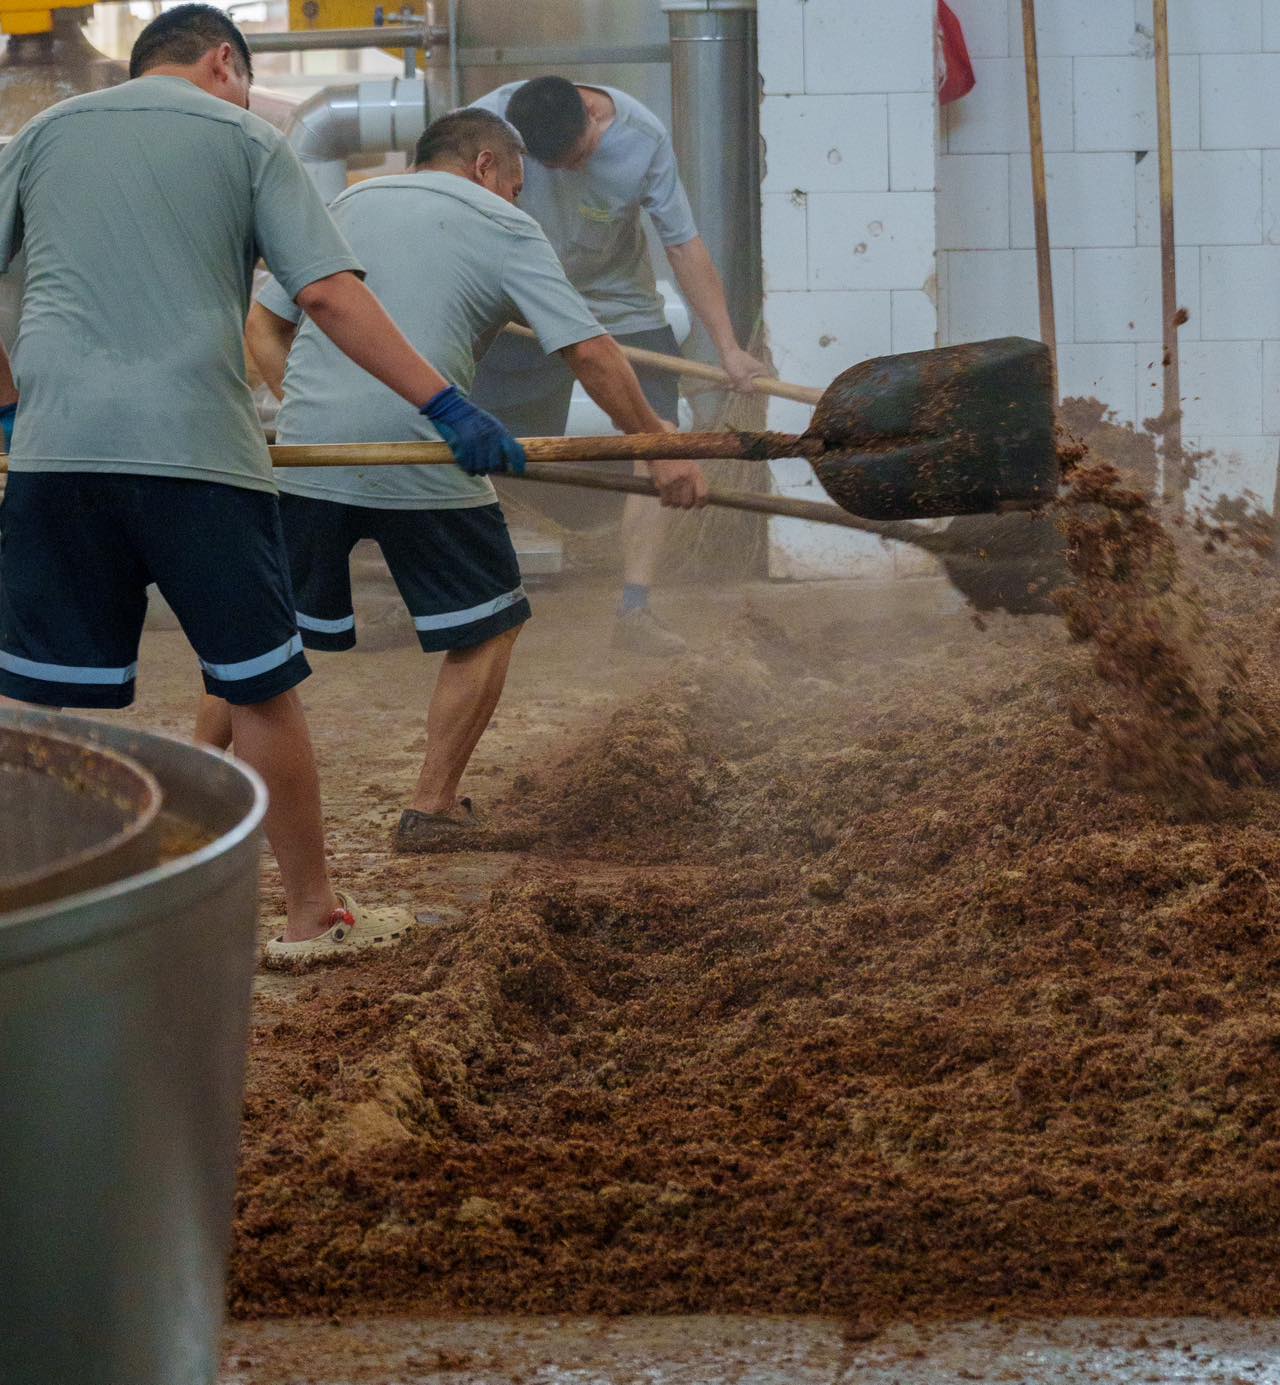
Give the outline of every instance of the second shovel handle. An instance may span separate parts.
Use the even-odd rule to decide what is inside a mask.
[[[620,350],[632,363],[690,378],[701,379],[727,387],[732,383],[729,374],[721,368],[702,362],[619,343]],[[791,383],[764,376],[757,376],[753,381],[752,392],[759,393],[816,406],[823,396],[824,390]],[[528,327],[509,322],[505,330],[514,335],[536,341],[536,336]]]

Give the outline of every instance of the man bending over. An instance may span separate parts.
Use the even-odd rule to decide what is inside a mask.
[[[378,541],[426,652],[446,652],[428,710],[426,753],[414,798],[400,819],[395,845],[406,851],[435,850],[477,824],[469,799],[457,797],[462,774],[500,699],[515,638],[531,612],[501,508],[489,480],[442,466],[280,469],[281,508],[303,642],[309,649],[349,650],[356,642],[349,569],[350,551],[362,537]],[[420,139],[412,172],[360,182],[331,203],[333,217],[368,271],[368,281],[416,346],[429,354],[459,390],[469,389],[475,371],[476,343],[519,315],[533,328],[542,350],[559,354],[622,431],[654,432],[673,427],[653,413],[629,364],[571,286],[541,229],[515,205],[523,180],[522,143],[512,126],[489,112],[469,108],[436,120]],[[355,370],[278,283],[268,282],[249,314],[248,342],[265,380],[283,399],[276,436],[284,444],[414,440],[450,435],[447,415],[430,422],[403,412],[392,392]],[[696,463],[661,460],[650,465],[665,504],[686,507],[703,503],[707,486]],[[215,699],[205,699],[197,734],[224,745],[231,730]]]

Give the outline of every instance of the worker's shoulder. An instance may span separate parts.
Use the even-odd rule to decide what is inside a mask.
[[[255,114],[208,94],[185,79],[165,76],[144,76],[119,85],[69,98],[50,107],[31,122],[31,127],[41,124],[47,128],[69,118],[109,118],[118,114],[157,112],[206,121],[215,126],[238,129],[250,142],[269,150],[284,138],[271,124]]]
[[[609,95],[615,106],[615,124],[620,133],[627,137],[653,145],[661,144],[668,136],[666,128],[658,116],[640,101],[622,90],[600,85],[597,89]]]
[[[344,212],[364,208],[373,209],[376,199],[387,197],[421,199],[423,207],[442,203],[465,222],[486,222],[506,233],[519,236],[543,234],[536,221],[528,214],[496,194],[460,175],[452,173],[425,171],[391,175],[365,180],[350,187],[332,202],[332,209],[340,224]]]

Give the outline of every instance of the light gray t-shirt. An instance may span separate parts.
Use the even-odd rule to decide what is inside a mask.
[[[26,278],[14,363],[21,399],[9,466],[20,471],[108,471],[207,480],[274,492],[269,456],[245,377],[243,330],[254,264],[261,255],[292,294],[337,271],[361,270],[292,150],[269,123],[174,77],[151,76],[61,102],[34,118],[0,154],[0,271],[25,248]]]
[[[465,394],[472,386],[478,342],[514,317],[524,317],[547,353],[605,334],[570,283],[546,238],[528,214],[458,174],[425,171],[370,179],[348,189],[331,203],[332,217],[368,270],[367,282],[416,349]],[[396,394],[351,363],[297,308],[285,286],[269,280],[258,295],[260,304],[281,318],[301,323],[288,358],[276,438],[281,444],[432,440],[439,436],[428,420],[407,408]],[[496,494],[487,478],[470,477],[455,465],[279,469],[277,479],[281,491],[326,500],[383,508],[430,509],[462,508],[493,503]]]
[[[664,246],[677,246],[693,240],[698,234],[687,196],[680,180],[671,139],[658,118],[633,97],[613,87],[597,87],[612,99],[617,112],[584,170],[550,169],[527,156],[521,205],[540,224],[565,267],[572,285],[581,292],[599,321],[616,335],[662,328],[666,321],[647,249],[640,213],[647,211]],[[510,99],[523,82],[513,82],[500,87],[473,103],[505,118]]]

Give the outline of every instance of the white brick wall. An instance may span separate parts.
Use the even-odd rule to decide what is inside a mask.
[[[938,130],[934,95],[933,0],[759,0],[760,62],[762,81],[764,321],[775,364],[783,378],[824,386],[841,370],[870,357],[931,347],[938,337],[935,186]],[[793,578],[919,573],[921,563],[872,537],[795,522],[777,520],[770,525],[770,569],[774,576]],[[780,494],[818,500],[823,494],[806,462],[774,464],[774,487]],[[802,405],[776,400],[769,405],[770,427],[801,432],[812,412]],[[1005,170],[1003,219],[1007,244],[1007,174]]]
[[[763,195],[765,321],[782,375],[824,385],[848,363],[883,353],[1009,333],[1038,336],[1020,1],[951,0],[969,41],[978,87],[937,118],[933,105],[932,0],[758,0],[766,177]],[[1249,491],[1271,504],[1280,445],[1280,0],[1170,0],[1179,298],[1192,315],[1180,334],[1185,438],[1190,446],[1216,449],[1220,455],[1202,467],[1193,495]],[[1124,420],[1140,421],[1161,411],[1159,232],[1151,0],[1036,0],[1062,391],[1097,395]],[[788,577],[919,572],[918,562],[873,540],[795,523],[771,527],[771,571]],[[778,464],[774,484],[785,494],[816,495],[805,465]],[[778,400],[770,409],[771,427],[802,428],[806,410]]]
[[[1185,436],[1192,447],[1221,447],[1223,456],[1203,467],[1196,494],[1247,488],[1271,505],[1280,440],[1280,0],[1170,0],[1178,295],[1192,316],[1180,333]],[[1155,416],[1162,402],[1158,187],[1151,0],[1037,0],[1062,392],[1096,394],[1126,420]],[[980,89],[946,111],[939,154],[938,197],[940,330],[944,340],[970,340],[1008,330],[1038,336],[1022,45],[1020,0],[950,0],[971,42]]]

